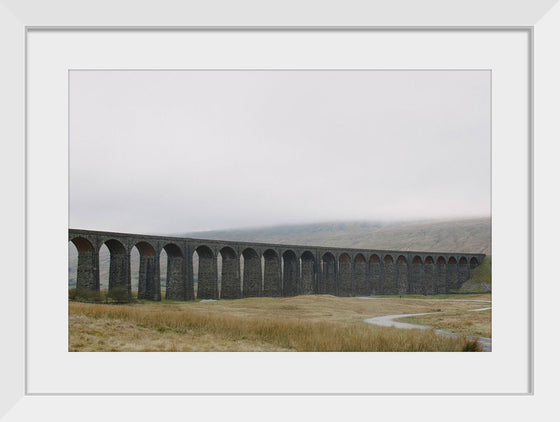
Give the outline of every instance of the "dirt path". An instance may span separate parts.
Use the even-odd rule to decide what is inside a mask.
[[[370,318],[364,320],[366,323],[380,326],[401,328],[402,329],[420,329],[425,330],[432,329],[432,327],[427,325],[421,325],[395,321],[397,319],[409,317],[428,315],[436,314],[440,314],[443,312],[431,312],[429,313],[403,314],[397,315],[389,315]],[[478,336],[467,336],[468,339],[473,339],[477,338],[484,351],[490,352],[492,349],[492,339]],[[439,335],[451,337],[460,337],[459,334],[437,329],[433,331]],[[458,299],[457,301],[466,301],[491,303],[491,301],[479,300],[462,300]],[[491,309],[491,307],[484,308],[468,310],[474,312],[487,310]],[[442,299],[447,300],[453,301],[453,299]],[[380,298],[371,298],[375,300]]]

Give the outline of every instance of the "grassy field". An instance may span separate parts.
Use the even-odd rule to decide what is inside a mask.
[[[114,305],[69,302],[69,351],[453,351],[472,350],[473,344],[464,338],[447,338],[435,335],[432,331],[408,330],[371,326],[362,321],[366,318],[383,315],[428,312],[441,312],[462,319],[461,315],[479,314],[468,310],[483,306],[473,302],[451,301],[450,298],[489,300],[491,295],[456,295],[458,296],[352,298],[341,298],[327,295],[284,298],[257,298],[203,302],[177,302],[169,301]],[[480,328],[471,326],[472,331],[465,327],[463,334],[473,334]]]
[[[423,325],[429,325],[436,329],[440,329],[460,334],[473,335],[484,337],[491,338],[491,310],[476,312],[446,312],[441,314],[412,317],[398,319],[397,321]],[[481,303],[481,308],[484,306]]]

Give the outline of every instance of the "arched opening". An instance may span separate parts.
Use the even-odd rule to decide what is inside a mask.
[[[339,258],[339,296],[353,296],[352,273],[352,264],[351,257],[346,253],[342,253]]]
[[[130,257],[126,249],[122,243],[114,239],[110,239],[104,242],[109,252],[108,289],[109,294],[118,297],[131,297],[130,259]],[[100,259],[101,257],[101,250],[100,252]]]
[[[446,261],[443,256],[439,256],[436,262],[436,275],[435,292],[436,294],[441,293],[447,293],[447,278]]]
[[[159,259],[159,270],[160,286],[161,294],[162,298],[166,297],[167,291],[167,269],[168,257],[167,253],[163,247],[160,252]]]
[[[426,294],[434,294],[436,289],[435,287],[436,279],[434,262],[433,257],[429,256],[425,258],[424,265],[424,271],[425,281],[426,291],[425,289]]]
[[[383,260],[383,288],[384,294],[397,294],[398,290],[396,282],[396,271],[393,257],[390,255],[386,255]]]
[[[79,253],[75,244],[71,240],[68,243],[68,288],[77,288],[77,280],[78,258]]]
[[[110,253],[109,248],[104,244],[102,244],[99,250],[98,254],[99,270],[100,290],[107,292],[109,287],[109,283]],[[134,291],[134,285],[133,288]]]
[[[131,256],[134,252],[134,248],[138,251],[139,257],[139,264],[133,268],[131,273],[133,280],[137,275],[138,285],[138,299],[152,300],[157,301],[161,300],[160,272],[159,271],[159,257],[156,258],[156,254],[152,245],[145,241],[141,241],[136,243],[131,251]]]
[[[422,260],[420,256],[414,256],[412,261],[410,275],[411,275],[410,286],[410,292],[414,294],[426,294],[426,289],[424,275],[424,271],[422,263]]]
[[[218,299],[219,297],[217,279],[217,263],[213,252],[208,246],[202,245],[195,249],[193,256],[193,268],[194,266],[194,261],[198,260],[198,269],[196,277],[197,282],[196,289],[196,294],[198,299]]]
[[[280,264],[279,254],[275,250],[269,249],[263,253],[264,278],[263,295],[271,297],[278,297],[282,295],[281,262]]]
[[[235,299],[241,297],[241,285],[239,261],[235,251],[229,247],[225,247],[220,250],[218,258],[218,268],[221,272],[220,273],[219,280],[221,280],[220,293],[220,298],[227,299]],[[220,259],[221,261],[221,271],[220,268]]]
[[[243,297],[258,297],[262,295],[262,283],[261,260],[259,256],[255,250],[251,248],[247,248],[242,253],[244,265],[243,268]]]
[[[130,251],[130,269],[131,287],[131,291],[133,296],[138,298],[142,298],[140,293],[139,278],[139,273],[140,253],[136,247],[133,247]]]
[[[369,259],[369,282],[372,289],[371,294],[375,295],[376,294],[383,294],[381,279],[381,268],[380,257],[376,254],[372,254]]]
[[[296,255],[293,251],[289,250],[284,252],[282,256],[283,284],[283,296],[293,296],[297,295],[298,291],[297,289],[299,276],[299,266],[298,260]]]
[[[161,281],[162,290],[165,285],[165,298],[169,300],[185,300],[189,299],[187,292],[186,277],[186,262],[182,251],[180,247],[172,242],[163,247],[160,257],[160,273],[165,275],[165,281]]]
[[[450,257],[446,268],[447,274],[447,287],[446,291],[448,292],[452,289],[456,289],[458,284],[458,274],[457,261],[454,257]]]
[[[355,256],[354,263],[354,277],[355,281],[354,286],[354,295],[365,296],[369,296],[371,290],[368,285],[367,276],[367,266],[365,258],[360,252]]]
[[[301,294],[313,294],[317,293],[316,280],[315,262],[315,258],[313,254],[309,251],[305,251],[301,257]]]
[[[470,260],[470,269],[473,269],[479,265],[479,262],[476,257],[472,257]]]
[[[322,264],[321,273],[322,277],[321,284],[321,292],[326,294],[337,295],[336,272],[336,260],[333,254],[327,251],[322,257]]]
[[[408,263],[406,259],[402,254],[397,259],[397,282],[398,294],[402,295],[408,293]]]
[[[462,256],[459,260],[458,265],[458,283],[457,288],[459,288],[469,279],[470,275],[470,268],[468,264],[468,259],[467,261],[466,257]]]
[[[99,292],[100,288],[99,279],[98,257],[94,250],[93,246],[87,239],[80,237],[76,237],[69,242],[69,247],[68,251],[69,257],[69,287],[75,287],[78,289]]]

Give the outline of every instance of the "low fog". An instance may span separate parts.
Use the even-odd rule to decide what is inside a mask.
[[[199,231],[332,221],[385,221],[490,216],[490,71],[70,71],[69,190],[69,226],[75,228],[127,232],[173,234]]]

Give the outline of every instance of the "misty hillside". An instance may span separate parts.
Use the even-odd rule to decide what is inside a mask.
[[[181,234],[181,236],[197,238],[290,244],[398,250],[424,250],[438,252],[455,251],[469,253],[491,253],[491,218],[473,218],[472,219],[411,222],[393,222],[389,223],[363,222],[349,222],[278,226],[254,229],[194,232]]]

